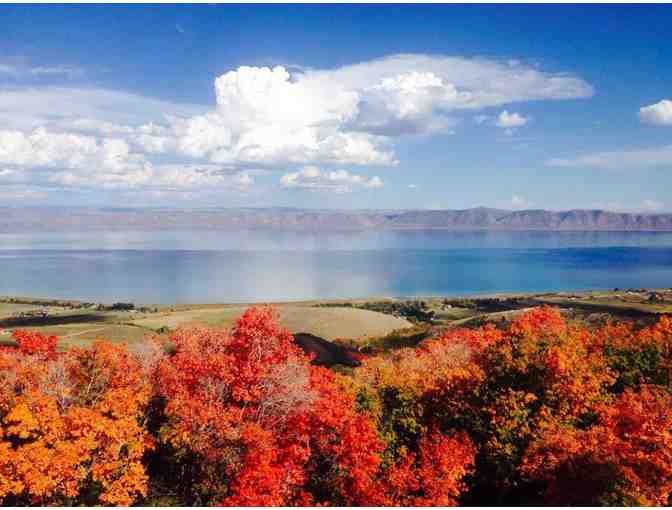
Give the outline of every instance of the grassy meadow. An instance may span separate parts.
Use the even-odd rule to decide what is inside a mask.
[[[450,297],[361,299],[357,300],[329,300],[281,303],[271,303],[277,308],[280,324],[293,332],[306,332],[357,347],[387,350],[415,344],[440,330],[455,327],[476,327],[487,322],[506,322],[532,307],[547,304],[560,307],[565,315],[591,323],[601,323],[612,318],[631,320],[645,324],[652,321],[661,314],[672,313],[672,289],[614,289],[609,291],[599,291],[532,294],[503,294],[465,298]],[[0,343],[11,343],[11,332],[15,329],[27,329],[60,337],[60,348],[89,345],[92,341],[102,338],[115,342],[139,343],[148,335],[165,335],[179,326],[198,325],[230,328],[249,305],[243,304],[178,304],[170,306],[137,305],[131,310],[114,310],[109,306],[65,300],[1,297],[0,302]]]

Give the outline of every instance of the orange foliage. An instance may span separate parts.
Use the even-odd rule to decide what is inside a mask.
[[[145,373],[141,371],[138,361],[123,348],[104,342],[97,343],[89,349],[72,349],[63,355],[55,356],[55,337],[44,337],[38,334],[18,333],[16,337],[20,348],[0,353],[0,365],[3,390],[0,394],[0,499],[33,504],[73,504],[86,494],[95,502],[114,505],[129,505],[146,492],[147,480],[141,457],[152,442],[142,424],[144,408],[150,395]]]
[[[364,503],[373,489],[373,476],[377,470],[382,446],[369,419],[355,412],[353,399],[339,389],[333,376],[327,369],[311,366],[309,358],[293,343],[291,335],[278,326],[271,308],[252,308],[240,317],[233,331],[195,329],[178,331],[173,337],[176,353],[161,365],[161,389],[167,400],[166,411],[168,422],[162,437],[176,448],[196,453],[205,461],[223,468],[204,474],[200,482],[207,498],[228,505],[287,505],[297,501],[308,502],[326,495],[346,504]],[[312,496],[307,485],[320,486]]]
[[[58,339],[54,336],[46,336],[39,333],[20,330],[15,330],[12,335],[18,346],[19,351],[23,354],[28,355],[38,355],[43,356],[49,359],[54,359],[56,355],[56,350]]]
[[[169,486],[178,503],[246,506],[353,505],[451,506],[461,504],[559,504],[669,505],[672,486],[672,321],[664,317],[655,325],[637,330],[630,324],[612,324],[594,330],[566,321],[559,311],[545,306],[520,314],[509,326],[450,330],[417,346],[369,357],[348,376],[311,365],[310,358],[294,344],[291,334],[278,326],[272,308],[250,308],[231,331],[201,328],[178,329],[172,336],[172,355],[165,355],[158,345],[147,341],[133,351],[104,342],[58,353],[56,338],[30,332],[15,332],[16,348],[0,348],[0,500],[3,504],[130,505]]]
[[[520,467],[529,444],[543,444],[548,430],[564,431],[558,436],[567,441],[565,431],[593,430],[596,418],[614,399],[613,384],[621,375],[607,348],[617,345],[624,349],[635,349],[640,345],[655,344],[661,353],[659,367],[669,363],[669,348],[672,330],[670,321],[663,319],[655,326],[636,332],[630,326],[618,326],[592,331],[576,324],[567,323],[558,310],[543,306],[522,314],[501,331],[489,326],[473,330],[451,330],[436,339],[426,341],[416,349],[404,349],[393,354],[368,360],[356,371],[353,389],[357,394],[360,404],[376,418],[381,432],[388,442],[388,454],[396,464],[393,480],[398,480],[397,493],[412,493],[418,482],[412,475],[404,476],[415,463],[423,436],[438,428],[444,434],[468,432],[478,448],[474,493],[489,493],[493,499],[483,501],[499,501],[523,490]],[[525,496],[534,502],[533,490]]]
[[[366,359],[356,372],[352,390],[370,399],[367,404],[372,414],[380,419],[383,413],[381,397],[383,393],[394,392],[399,399],[413,401],[439,393],[445,397],[459,399],[461,394],[472,390],[483,382],[484,372],[476,361],[485,347],[501,341],[502,333],[490,325],[478,330],[455,329],[438,338],[425,340],[417,349],[401,349],[389,355]]]
[[[531,445],[522,465],[522,472],[532,480],[545,482],[545,503],[556,505],[593,505],[597,504],[618,505],[667,506],[672,490],[672,396],[661,388],[645,387],[637,393],[627,389],[613,404],[602,409],[598,423],[586,431],[557,426],[546,431],[541,438]]]
[[[459,496],[466,487],[463,478],[472,471],[476,449],[466,434],[462,433],[452,437],[433,431],[423,436],[419,441],[417,454],[410,452],[405,454],[398,463],[390,469],[386,477],[386,488],[388,497],[384,504],[392,506],[457,506]]]
[[[498,378],[497,383],[504,391],[514,390],[529,394],[528,402],[536,401],[535,407],[542,406],[557,419],[570,421],[578,419],[609,398],[605,391],[614,382],[614,377],[606,363],[601,351],[593,349],[594,343],[588,330],[577,325],[568,325],[558,310],[548,307],[542,307],[523,314],[513,321],[505,333],[503,341],[491,347],[484,362],[485,368],[490,376]]]

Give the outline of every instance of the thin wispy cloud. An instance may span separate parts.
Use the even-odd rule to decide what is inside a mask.
[[[36,64],[25,57],[8,58],[3,62],[0,57],[0,77],[11,78],[17,80],[21,79],[40,78],[80,78],[85,76],[84,69],[78,66],[70,64],[40,65]]]
[[[546,165],[554,167],[598,169],[619,170],[627,170],[648,168],[655,167],[669,167],[672,171],[672,145],[667,146],[647,148],[635,150],[618,150],[592,153],[569,158],[551,158],[546,161]]]

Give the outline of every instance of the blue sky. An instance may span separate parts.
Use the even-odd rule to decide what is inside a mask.
[[[207,206],[279,206],[333,208],[466,208],[480,205],[507,208],[599,208],[652,212],[672,210],[672,70],[671,6],[610,6],[530,5],[504,6],[204,5],[0,6],[0,18],[0,204],[50,204],[200,207]]]

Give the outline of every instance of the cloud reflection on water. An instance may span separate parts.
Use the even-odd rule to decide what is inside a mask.
[[[168,231],[132,231],[0,235],[0,295],[24,295],[106,301],[128,300],[143,303],[187,303],[268,301],[377,296],[469,294],[496,292],[565,290],[595,288],[672,286],[672,234],[595,232],[565,233],[531,232],[315,232],[243,231]]]

